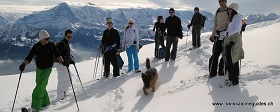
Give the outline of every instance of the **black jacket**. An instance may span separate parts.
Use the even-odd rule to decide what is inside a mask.
[[[59,52],[63,58],[63,60],[69,61],[73,58],[71,58],[70,49],[69,42],[65,39],[61,40],[57,45],[57,48]]]
[[[203,22],[203,17],[201,13],[195,13],[192,18],[191,20],[191,24],[190,22],[189,26],[197,27],[201,27],[201,25]]]
[[[116,42],[116,47],[114,48],[119,49],[120,47],[120,38],[119,33],[116,29],[112,28],[113,29],[108,30],[110,29],[106,29],[103,33],[102,40],[102,45],[104,45],[106,47],[114,45]]]
[[[162,36],[165,32],[166,28],[165,23],[162,23],[156,22],[154,26],[153,31],[156,31],[156,35],[161,34]],[[160,34],[159,32],[160,30]]]
[[[25,60],[29,60],[27,61],[31,62],[33,57],[35,56],[36,62],[35,61],[37,68],[44,69],[46,69],[52,67],[54,62],[53,59],[53,55],[55,55],[55,57],[59,57],[60,55],[60,54],[56,48],[54,44],[55,43],[49,42],[48,44],[44,45],[43,45],[39,42],[35,44],[34,44],[31,50],[28,55],[25,59]]]
[[[167,36],[177,36],[182,39],[182,30],[181,21],[179,17],[175,16],[172,17],[170,16],[166,18],[165,23],[167,30]]]

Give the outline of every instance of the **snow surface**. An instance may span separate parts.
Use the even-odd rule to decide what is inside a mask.
[[[211,55],[212,43],[208,40],[210,33],[203,33],[201,38],[202,42],[201,48],[186,52],[186,39],[188,43],[187,49],[191,44],[191,38],[190,36],[179,41],[178,51],[176,61],[165,62],[164,60],[152,60],[153,56],[154,44],[146,45],[140,50],[139,54],[142,71],[145,71],[145,57],[151,58],[151,65],[158,70],[159,77],[155,93],[149,92],[148,96],[144,95],[142,89],[143,84],[139,73],[127,73],[117,78],[104,79],[98,80],[93,79],[93,69],[95,61],[94,59],[76,64],[80,74],[81,79],[88,97],[85,97],[74,70],[72,66],[70,68],[72,75],[79,106],[82,112],[279,112],[280,110],[280,61],[279,54],[280,40],[278,34],[280,26],[280,22],[275,22],[274,24],[250,30],[243,33],[243,44],[246,58],[242,60],[242,67],[239,86],[219,88],[219,83],[226,79],[223,77],[216,77],[208,81],[208,60]],[[43,110],[47,112],[57,111],[62,112],[73,112],[77,110],[73,94],[64,101],[57,101],[56,96],[57,74],[56,69],[53,69],[47,88],[52,104]],[[0,76],[0,94],[1,98],[0,107],[0,112],[10,112],[19,75],[13,75],[9,76]],[[35,72],[23,73],[21,81],[15,106],[16,111],[23,107],[30,107],[32,91],[35,85]],[[226,103],[231,103],[233,102],[243,102],[254,103],[265,102],[267,106],[226,106]],[[121,53],[125,62],[125,66],[123,71],[127,71],[127,60],[126,53]],[[100,63],[98,70],[97,78],[100,78],[101,65]],[[224,103],[224,106],[213,106],[213,103]],[[273,105],[268,106],[271,101]],[[72,93],[71,89],[68,91]]]

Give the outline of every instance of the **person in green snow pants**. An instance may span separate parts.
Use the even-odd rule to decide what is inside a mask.
[[[50,38],[50,36],[47,31],[43,30],[42,29],[39,33],[39,39],[40,41],[33,45],[33,46],[27,57],[26,57],[24,62],[21,64],[19,68],[21,72],[23,72],[25,68],[25,66],[29,64],[35,56],[36,64],[36,86],[33,91],[32,96],[32,100],[31,107],[29,110],[33,112],[39,111],[44,107],[49,106],[50,102],[48,94],[46,90],[46,85],[47,87],[49,77],[51,73],[53,64],[54,64],[53,55],[57,58],[59,62],[63,64],[64,66],[69,67],[69,63],[68,62],[63,60],[59,52],[55,48],[55,44],[51,42],[49,42]]]
[[[49,77],[52,71],[52,68],[51,67],[46,69],[41,69],[37,68],[36,71],[36,86],[33,91],[32,96],[32,101],[31,108],[33,108],[37,110],[39,110],[43,107],[48,106],[50,103],[49,97],[47,92],[46,89],[46,85],[47,87]]]

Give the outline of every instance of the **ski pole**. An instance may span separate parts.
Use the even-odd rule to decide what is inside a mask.
[[[97,47],[97,52],[95,60],[94,70],[93,77],[95,80],[97,71],[99,61],[100,53],[99,47],[98,49]]]
[[[11,112],[13,112],[15,102],[18,90],[21,78],[23,70],[22,72],[21,70],[18,82],[16,91],[13,103],[12,110]]]
[[[211,58],[212,58],[211,61],[210,70],[210,74],[211,74],[213,62],[215,54],[215,50],[217,41],[217,37],[214,42],[213,54]]]
[[[104,75],[105,75],[103,72],[103,67],[105,62],[105,59],[103,54],[102,57],[102,64],[101,69],[101,73],[100,79],[103,75]],[[102,72],[103,74],[102,76]],[[109,75],[109,74],[108,73],[108,75]]]
[[[186,45],[187,47],[187,42],[189,34],[189,28],[187,30],[187,34]]]
[[[157,50],[156,55],[159,60],[159,48],[160,44],[159,46],[160,42],[158,41],[160,41],[159,37],[160,39],[160,28],[158,28],[157,33],[158,33],[157,36],[157,41],[156,45],[158,49]]]
[[[222,43],[223,49],[223,55],[222,55],[224,63],[224,71],[223,69],[224,73],[224,76],[226,76],[226,66],[229,70],[229,66],[226,64],[230,64],[226,61],[228,61],[227,56],[227,52],[225,48],[227,47],[224,45],[224,41],[226,37],[227,38],[228,37],[228,33],[226,33],[226,35],[223,39]]]
[[[240,59],[239,71],[239,77],[241,74],[241,61]]]
[[[95,71],[96,67],[97,59],[98,52],[96,54],[94,67],[93,72],[93,78],[95,78]],[[97,50],[98,51],[98,47]]]
[[[66,67],[67,68],[70,80],[70,81],[72,88],[75,100],[77,107],[78,111],[80,111],[79,108],[77,101],[76,95],[74,89],[73,85],[72,80],[69,69],[70,68]]]
[[[87,96],[82,83],[77,69],[75,64],[74,63],[74,67],[76,71],[78,77],[83,90],[86,97],[87,97]]]

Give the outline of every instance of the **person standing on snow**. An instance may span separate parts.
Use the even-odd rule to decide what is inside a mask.
[[[242,34],[245,30],[247,25],[246,22],[246,20],[248,19],[244,18],[242,20],[242,26],[240,34],[242,38]]]
[[[229,8],[228,12],[230,16],[229,18],[230,22],[228,27],[227,32],[228,37],[225,38],[224,43],[224,47],[227,59],[227,66],[228,68],[230,85],[234,85],[232,86],[239,84],[239,78],[238,80],[239,72],[239,60],[243,59],[244,57],[244,52],[242,46],[242,41],[240,33],[242,25],[242,18],[237,12],[239,8],[239,7],[238,3],[234,2],[229,7]]]
[[[70,64],[65,61],[63,61],[63,60],[55,46],[55,44],[51,42],[49,42],[50,38],[50,36],[47,31],[43,30],[42,29],[39,33],[39,42],[33,45],[33,46],[27,57],[25,59],[24,63],[20,65],[19,69],[21,70],[19,71],[24,71],[26,65],[27,65],[31,62],[33,57],[35,56],[36,64],[36,86],[33,91],[32,95],[32,99],[31,108],[27,109],[30,111],[35,112],[39,111],[50,104],[50,100],[48,94],[46,90],[46,85],[47,87],[49,77],[52,71],[52,67],[54,63],[53,58],[54,55],[59,61],[60,62],[62,62],[64,66],[68,67],[69,65]]]
[[[139,61],[138,57],[139,45],[139,33],[137,29],[133,27],[134,23],[134,20],[132,19],[131,18],[128,22],[128,26],[126,27],[124,31],[124,35],[122,43],[122,50],[125,51],[126,51],[128,59],[128,72],[130,72],[133,70],[133,66],[134,64],[134,68],[135,72],[142,72],[139,69]]]
[[[166,63],[171,58],[171,61],[174,61],[176,59],[177,49],[179,38],[183,39],[182,38],[182,32],[181,19],[179,17],[175,16],[175,10],[172,8],[170,8],[169,11],[170,16],[166,18],[165,23],[167,31],[166,45],[165,58]],[[172,46],[173,44],[171,53],[170,52],[171,44]],[[171,56],[169,55],[171,54]]]
[[[117,62],[116,55],[119,55],[120,39],[119,32],[114,28],[113,27],[113,22],[112,18],[107,18],[106,21],[107,29],[103,32],[102,41],[101,47],[102,45],[104,49],[104,56],[105,70],[104,75],[107,79],[109,77],[110,73],[110,62],[113,66],[113,76],[115,77],[120,76],[120,72],[118,66],[117,67]]]
[[[221,35],[219,34],[224,34],[225,31],[227,30],[229,22],[228,23],[229,16],[228,11],[227,13],[228,8],[226,4],[227,2],[227,0],[218,0],[219,2],[220,8],[218,8],[215,15],[214,26],[211,37],[210,36],[210,41],[214,42],[212,54],[211,58],[209,60],[209,70],[210,74],[209,78],[215,77],[217,74],[217,70],[218,66],[219,66],[218,75],[222,76],[223,74],[224,76],[224,62],[222,57],[220,60],[219,65],[218,64],[218,60],[220,56],[223,51],[223,40],[225,36],[226,35]],[[222,31],[223,33],[221,33]]]
[[[189,30],[191,26],[193,26],[192,29],[192,43],[193,47],[191,49],[190,47],[190,51],[192,49],[199,48],[201,44],[200,39],[201,41],[200,37],[201,33],[201,25],[203,22],[203,17],[201,13],[199,12],[199,8],[197,7],[194,8],[195,13],[192,18],[191,21],[191,23],[187,26]]]
[[[155,39],[154,37],[155,43],[155,49],[154,54],[155,58],[159,59],[159,46],[160,44],[162,48],[165,49],[164,40],[164,35],[166,35],[165,29],[166,31],[165,23],[163,21],[163,16],[158,16],[157,21],[154,26],[153,31],[155,31]]]
[[[58,77],[57,92],[57,99],[63,100],[67,95],[68,91],[68,87],[69,88],[71,84],[68,71],[67,68],[60,63],[57,63],[56,66],[57,72],[58,74],[57,79]],[[75,64],[74,60],[73,60],[71,55],[70,53],[70,49],[69,42],[72,40],[73,32],[69,29],[65,31],[63,40],[62,40],[57,44],[57,48],[59,52],[60,52],[63,59],[65,61],[69,62],[69,64]]]

